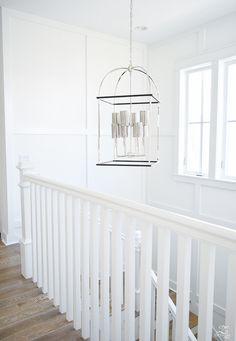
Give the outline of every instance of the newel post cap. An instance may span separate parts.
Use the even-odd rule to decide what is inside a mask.
[[[19,158],[18,163],[16,168],[23,172],[24,174],[29,171],[34,169],[34,168],[32,164],[33,163],[31,163],[28,155],[20,155]]]
[[[34,168],[30,160],[28,155],[20,155],[18,163],[16,167],[19,170],[20,174],[20,182],[19,186],[22,187],[27,187],[27,185],[30,185],[25,181],[24,180],[24,176],[28,174],[34,174]]]

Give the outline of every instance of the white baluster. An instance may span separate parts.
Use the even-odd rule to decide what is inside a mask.
[[[54,297],[53,292],[54,285],[53,280],[54,267],[53,266],[53,244],[52,223],[52,200],[51,196],[52,194],[52,190],[46,187],[45,192],[46,213],[46,223],[47,231],[46,229],[47,241],[47,260],[48,264],[47,268],[48,288],[48,296],[50,300]]]
[[[31,186],[31,225],[32,245],[32,262],[33,266],[32,270],[33,278],[33,282],[36,283],[37,281],[37,242],[36,223],[36,210],[35,193],[36,189],[35,184],[32,183]]]
[[[67,295],[67,302],[66,317],[68,321],[72,321],[73,319],[73,298],[74,300],[73,293],[73,260],[74,262],[73,255],[73,205],[72,200],[73,200],[71,196],[66,196],[66,264],[67,274],[66,278],[67,282],[67,291],[66,289]]]
[[[32,242],[31,237],[32,239],[31,232],[31,193],[30,186],[31,186],[30,182],[25,180],[24,176],[32,170],[32,167],[27,159],[20,161],[17,167],[20,172],[20,184],[19,184],[21,191],[21,202],[22,224],[22,238],[20,243],[21,257],[21,271],[22,275],[26,278],[32,278]]]
[[[172,323],[172,341],[175,341],[176,339],[175,334],[176,336],[176,322],[175,318],[173,318]]]
[[[79,199],[75,199],[73,202],[74,221],[73,226],[73,243],[74,271],[74,306],[73,310],[74,322],[74,328],[77,330],[81,329],[81,246],[83,242],[81,240],[81,231],[82,221],[83,217],[81,213],[81,207]]]
[[[43,267],[42,276],[42,291],[45,293],[49,292],[48,291],[48,281],[47,277],[48,273],[47,268],[47,235],[46,228],[47,230],[46,223],[46,209],[45,192],[45,188],[41,186],[40,190],[41,210],[41,227],[42,247],[42,269]]]
[[[141,269],[140,274],[141,272],[140,296],[140,327],[139,325],[140,333],[140,341],[150,340],[151,334],[151,282],[152,260],[152,225],[148,224],[143,224],[141,231],[142,238],[141,243]]]
[[[36,224],[37,244],[37,263],[37,285],[40,289],[42,286],[42,240],[41,221],[41,206],[40,189],[40,185],[36,185],[35,199],[36,205]]]
[[[215,247],[211,245],[201,241],[200,248],[200,274],[199,297],[199,303],[198,326],[198,341],[208,341],[212,340],[213,316],[214,287],[215,275]]]
[[[155,287],[152,283],[151,290],[151,341],[155,341],[155,337],[156,323],[156,308],[155,310],[156,291]]]
[[[135,341],[135,224],[132,218],[125,219],[125,341]]]
[[[157,256],[157,281],[158,285],[157,296],[156,326],[157,336],[157,340],[168,341],[169,339],[169,311],[168,307],[169,295],[169,279],[170,257],[170,231],[165,228],[158,228],[158,238],[157,242],[158,244],[157,251],[158,249]]]
[[[141,243],[140,239],[141,233],[140,231],[136,231],[136,238],[135,257],[135,311],[138,312],[140,311],[140,278],[141,260]]]
[[[228,267],[227,272],[228,270],[227,279],[227,287],[226,308],[226,323],[225,321],[226,329],[226,336],[227,334],[229,340],[232,341],[236,341],[236,289],[235,291],[236,285],[236,254],[234,253],[229,255],[228,262]]]
[[[59,193],[58,200],[59,198],[58,204],[59,226],[59,273],[60,279],[59,277],[60,289],[60,308],[59,308],[61,313],[65,313],[66,311],[66,257],[65,242],[66,238],[65,225],[65,196],[63,193]]]
[[[123,287],[122,258],[122,243],[121,234],[122,230],[121,225],[121,217],[119,213],[113,211],[112,214],[112,268],[111,272],[112,276],[111,275],[112,301],[112,324],[111,337],[112,341],[121,341],[121,316],[122,294]]]
[[[82,244],[82,336],[85,340],[90,337],[90,300],[89,291],[90,287],[89,284],[90,252],[90,239],[89,208],[89,204],[86,200],[86,202],[82,202],[82,214],[83,218],[82,233],[82,238],[81,236]]]
[[[176,319],[176,340],[187,341],[188,339],[189,317],[189,309],[190,287],[190,280],[191,258],[191,239],[186,236],[178,236],[178,245],[177,268],[177,296]]]
[[[110,341],[110,302],[109,298],[110,294],[109,278],[110,266],[110,242],[109,219],[109,211],[103,207],[101,210],[101,245],[100,249],[101,253],[101,340],[106,341]]]
[[[52,202],[52,224],[53,244],[53,290],[54,304],[55,306],[59,305],[60,301],[60,289],[59,282],[60,284],[59,269],[59,222],[58,201],[58,192],[54,190],[53,189],[51,198]]]
[[[98,206],[92,203],[91,208],[91,237],[92,235],[91,242],[91,272],[90,270],[91,276],[91,340],[95,341],[99,341],[99,236],[98,213]]]

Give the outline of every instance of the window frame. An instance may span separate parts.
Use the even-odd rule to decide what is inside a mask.
[[[219,87],[222,91],[223,95],[222,98],[222,102],[218,109],[219,118],[218,120],[219,124],[218,135],[222,133],[221,149],[220,153],[221,157],[219,177],[220,179],[225,180],[236,181],[236,176],[230,176],[226,175],[226,164],[227,154],[226,150],[227,134],[227,124],[229,121],[227,117],[227,113],[228,107],[227,109],[228,93],[228,74],[230,65],[236,65],[236,54],[228,58],[219,60],[219,69],[221,73],[221,77],[219,80]],[[231,121],[236,123],[236,118],[235,120],[230,120]],[[220,130],[220,126],[222,127]]]
[[[236,44],[210,52],[206,51],[200,55],[176,61],[175,66],[175,102],[177,109],[176,124],[175,129],[176,143],[174,148],[175,152],[173,167],[173,177],[175,181],[191,183],[197,185],[202,182],[211,185],[216,184],[216,186],[228,189],[232,187],[236,189],[236,178],[229,177],[225,177],[222,171],[222,152],[223,148],[222,131],[221,127],[223,115],[222,100],[223,95],[221,90],[222,86],[222,78],[223,70],[219,66],[223,62],[235,59],[236,53]],[[181,127],[181,117],[186,116],[181,113],[180,97],[181,81],[181,72],[189,68],[193,69],[197,66],[206,64],[211,64],[212,68],[211,107],[211,121],[209,155],[209,171],[208,176],[198,176],[194,174],[187,174],[183,172],[183,130]],[[219,96],[220,91],[221,91],[221,95]]]
[[[179,78],[183,78],[179,80],[180,84],[179,92],[179,129],[184,131],[184,136],[182,139],[182,152],[179,151],[178,155],[183,154],[179,159],[179,173],[183,175],[187,175],[201,177],[208,177],[209,173],[209,165],[208,168],[208,173],[206,174],[202,172],[196,172],[187,170],[187,149],[188,143],[189,119],[188,105],[189,93],[189,75],[199,71],[210,70],[211,72],[211,89],[212,87],[212,62],[207,62],[207,63],[196,65],[180,70]],[[201,109],[201,120],[196,124],[200,124],[201,135],[200,142],[200,155],[199,153],[200,158],[201,170],[202,168],[203,146],[203,128],[204,124],[203,113],[203,102],[202,100]],[[209,137],[209,155],[210,153],[211,126],[211,118],[209,121],[210,132]],[[203,98],[203,85],[201,88],[201,98]],[[182,165],[180,162],[180,158],[182,159]],[[210,119],[211,117],[211,108],[210,110]],[[180,125],[184,125],[184,127],[180,127]]]

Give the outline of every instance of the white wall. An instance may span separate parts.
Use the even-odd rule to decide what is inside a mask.
[[[128,66],[128,59],[129,49],[127,41],[66,25],[7,9],[3,9],[3,48],[5,84],[5,117],[7,121],[7,132],[8,196],[8,211],[11,210],[11,232],[20,234],[20,210],[19,191],[17,187],[18,179],[18,174],[15,168],[20,156],[28,156],[38,172],[43,176],[67,183],[117,195],[140,201],[144,201],[144,172],[140,169],[126,169],[125,173],[112,167],[96,167],[97,157],[97,103],[96,98],[100,81],[105,74],[112,68],[120,66]],[[146,47],[141,44],[136,44],[134,50],[134,64],[146,65]],[[8,238],[8,231],[6,225],[3,230],[6,243],[14,240]]]
[[[0,170],[0,232],[2,232],[4,223],[8,221],[8,218],[6,214],[7,210],[6,204],[7,200],[7,195],[6,190],[7,192],[6,179],[6,157],[5,138],[6,140],[5,133],[5,126],[4,103],[4,90],[3,67],[3,62],[2,39],[2,27],[1,14],[0,16],[0,26],[1,24],[0,33],[0,165],[1,163]],[[1,8],[0,10],[0,15],[1,13]]]
[[[195,32],[176,37],[158,46],[152,46],[149,50],[149,66],[150,72],[159,86],[160,90],[161,109],[160,114],[160,164],[147,171],[147,200],[149,204],[226,226],[236,229],[236,212],[235,208],[236,198],[236,184],[177,175],[177,138],[178,112],[177,99],[178,95],[177,78],[177,65],[187,63],[190,59],[202,56],[206,53],[232,46],[236,46],[236,14],[208,24]],[[217,258],[215,300],[215,310],[219,315],[215,314],[215,324],[218,317],[222,323],[221,317],[224,313],[225,297],[226,260],[224,250],[217,250]],[[193,309],[197,310],[198,287],[197,246],[194,242],[193,249],[193,269],[191,278],[192,304]],[[176,276],[176,243],[173,242],[171,270],[172,285],[175,286]]]
[[[145,192],[144,170],[125,168],[125,172],[121,172],[120,168],[96,167],[96,120],[97,110],[96,99],[99,83],[104,74],[113,67],[127,65],[128,57],[128,43],[122,40],[10,10],[3,9],[3,37],[5,118],[2,106],[0,110],[1,120],[6,119],[6,140],[1,131],[1,149],[6,141],[7,156],[6,163],[7,174],[2,174],[2,178],[7,180],[8,198],[7,196],[9,222],[1,216],[3,230],[6,242],[13,242],[20,222],[20,213],[19,192],[17,187],[18,175],[15,167],[20,156],[27,154],[41,175],[76,185],[114,194],[143,202],[146,197],[149,204],[236,228],[236,212],[235,208],[236,196],[235,185],[218,182],[176,176],[176,130],[177,122],[176,87],[176,63],[185,59],[195,57],[202,53],[225,47],[236,43],[236,16],[231,16],[210,24],[202,30],[177,37],[159,46],[152,46],[149,50],[149,70],[155,81],[159,84],[161,99],[161,119],[160,164],[146,171],[147,187]],[[217,254],[216,288],[215,307],[220,316],[224,313],[225,255],[223,250],[219,250]],[[194,270],[192,276],[192,300],[197,302],[197,245],[194,245]],[[136,44],[134,52],[135,64],[146,65],[146,46]],[[176,249],[173,242],[171,271],[173,287],[176,279]],[[4,151],[1,155],[1,162],[4,157]]]

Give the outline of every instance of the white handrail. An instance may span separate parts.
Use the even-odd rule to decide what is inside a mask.
[[[212,335],[212,319],[214,290],[215,246],[226,247],[228,254],[228,272],[227,291],[235,297],[234,291],[236,280],[236,231],[221,226],[128,200],[71,186],[42,177],[26,173],[27,167],[19,166],[22,209],[22,230],[21,251],[22,273],[27,279],[33,276],[33,281],[53,298],[55,305],[59,305],[61,312],[66,312],[67,320],[73,320],[76,329],[81,329],[82,337],[98,341],[100,332],[104,341],[115,341],[135,341],[138,337],[141,341],[154,340],[154,329],[161,341],[168,341],[169,325],[169,313],[173,318],[173,337],[182,341],[197,341],[189,327],[189,306],[191,259],[192,254],[191,249],[192,239],[200,242],[200,284],[208,283],[206,292],[200,289],[199,296],[200,313],[198,322],[200,338]],[[177,290],[178,302],[177,309],[168,294],[171,237],[173,233],[177,235]],[[226,308],[227,326],[233,338],[236,329],[235,304],[228,294]],[[160,298],[155,309],[152,299],[156,287],[159,291]],[[123,301],[126,305],[125,321],[122,321],[120,308]],[[138,231],[140,250],[137,254],[135,247],[135,237]],[[139,331],[135,320],[134,307],[139,313]],[[152,270],[153,261],[157,262],[158,283],[156,274]],[[212,256],[209,264],[205,267],[205,255]],[[112,301],[112,316],[110,322],[110,297]],[[122,285],[124,274],[126,282],[125,286]],[[122,333],[125,324],[125,338]],[[90,233],[94,234],[95,238],[90,238]],[[102,292],[99,297],[99,284]],[[152,252],[153,244],[157,249]],[[126,252],[122,252],[124,243]],[[134,256],[139,257],[134,261]],[[69,294],[66,288],[70,288]]]
[[[207,241],[213,244],[221,246],[236,251],[236,231],[229,228],[196,219],[158,208],[143,204],[137,202],[100,193],[85,189],[83,189],[51,180],[46,178],[33,175],[26,175],[24,178],[25,181],[29,181],[41,185],[62,191],[70,195],[78,196],[86,200],[92,200],[98,204],[102,204],[111,208],[122,210],[123,213],[130,214],[130,213],[135,214],[136,218],[144,219],[154,224],[163,224],[175,232],[188,235],[199,240]]]

